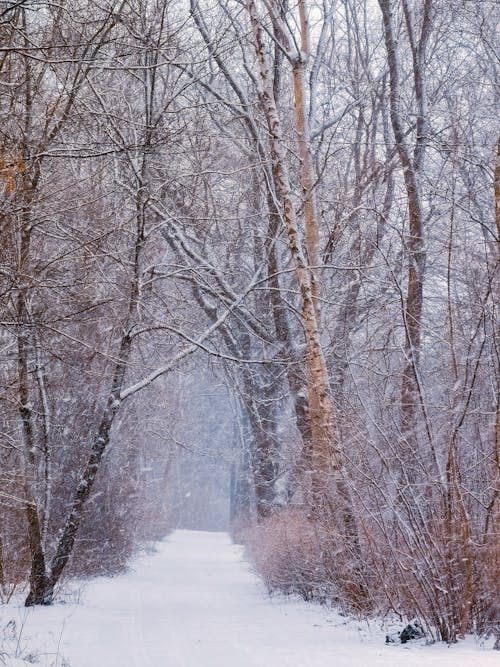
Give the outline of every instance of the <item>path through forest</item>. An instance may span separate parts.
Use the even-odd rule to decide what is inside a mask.
[[[242,557],[241,547],[233,545],[226,534],[189,531],[176,531],[162,542],[154,554],[140,557],[129,575],[95,580],[83,590],[79,604],[57,604],[52,607],[26,610],[12,605],[0,608],[2,625],[12,616],[23,628],[22,642],[37,648],[41,653],[37,665],[63,665],[62,659],[55,660],[55,653],[64,656],[72,667],[392,667],[398,666],[483,667],[498,664],[498,653],[482,649],[472,639],[457,646],[385,645],[383,631],[375,626],[370,630],[363,624],[348,622],[337,613],[293,599],[269,598],[262,584]]]

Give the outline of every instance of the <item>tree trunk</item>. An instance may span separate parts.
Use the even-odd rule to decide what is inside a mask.
[[[426,0],[421,35],[417,45],[408,5],[403,2],[407,31],[412,53],[414,87],[417,105],[417,134],[413,159],[406,144],[400,111],[400,78],[396,39],[393,26],[391,0],[378,0],[383,15],[384,35],[389,68],[390,102],[390,116],[397,149],[401,164],[407,197],[409,228],[406,246],[406,254],[408,261],[407,289],[403,315],[406,336],[405,345],[405,365],[403,370],[401,390],[401,430],[404,464],[409,482],[416,482],[416,462],[419,456],[417,436],[418,426],[418,407],[421,402],[418,371],[421,341],[423,298],[423,285],[426,256],[423,234],[423,215],[419,183],[419,171],[422,165],[426,141],[426,126],[425,93],[422,70],[426,44],[430,28],[430,3]]]
[[[326,365],[320,341],[319,324],[319,310],[317,306],[318,291],[314,278],[314,263],[317,257],[318,228],[312,190],[313,178],[307,140],[304,106],[304,64],[294,63],[293,73],[295,108],[295,119],[301,162],[301,183],[306,234],[307,261],[302,250],[300,235],[291,194],[291,186],[287,170],[280,121],[273,94],[259,19],[254,0],[250,0],[247,5],[251,23],[262,88],[261,100],[268,128],[273,175],[283,208],[283,219],[286,230],[289,250],[301,299],[301,317],[305,335],[306,349],[306,375],[312,448],[312,490],[311,507],[314,517],[319,518],[325,508],[331,506],[334,493],[341,506],[346,531],[354,540],[357,534],[352,506],[343,476],[339,444],[334,429],[334,411],[328,381]],[[305,8],[302,3],[299,9],[301,15],[302,45],[307,46],[305,15]]]
[[[144,242],[145,202],[143,190],[144,167],[143,166],[136,203],[136,235],[132,258],[132,273],[125,320],[110,392],[98,426],[97,433],[91,449],[89,458],[78,482],[67,518],[58,541],[54,555],[44,577],[41,575],[43,548],[39,523],[34,520],[38,518],[37,510],[30,512],[28,520],[30,527],[30,545],[33,538],[32,559],[32,567],[35,571],[32,575],[29,593],[25,602],[26,606],[51,603],[54,596],[54,590],[72,554],[76,537],[83,515],[84,508],[96,479],[103,455],[109,442],[112,425],[121,404],[120,396],[132,347],[131,329],[135,318],[139,295],[140,266],[142,246]],[[40,549],[40,555],[34,549],[37,544]]]

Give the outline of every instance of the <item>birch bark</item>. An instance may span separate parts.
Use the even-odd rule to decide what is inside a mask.
[[[247,7],[252,28],[253,41],[258,64],[261,84],[260,98],[268,129],[273,176],[282,204],[282,217],[286,231],[289,250],[301,299],[301,318],[304,329],[306,349],[306,369],[311,435],[311,455],[312,471],[311,508],[313,516],[316,520],[340,509],[345,534],[355,552],[359,555],[359,544],[353,508],[345,478],[340,448],[334,422],[334,407],[328,380],[327,369],[321,344],[318,301],[319,293],[314,274],[319,239],[318,222],[314,203],[313,182],[313,171],[308,142],[308,130],[305,109],[305,77],[308,46],[306,8],[302,0],[298,5],[301,36],[301,51],[293,64],[295,123],[300,161],[300,183],[304,221],[306,253],[303,249],[298,220],[293,203],[292,186],[288,171],[280,119],[273,93],[271,72],[268,65],[260,20],[254,0],[248,0]]]

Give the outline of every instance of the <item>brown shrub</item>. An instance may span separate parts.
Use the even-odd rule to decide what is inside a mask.
[[[29,575],[30,562],[29,551],[24,535],[24,514],[17,508],[8,507],[0,503],[0,603],[7,603],[13,594],[23,589]],[[5,535],[13,536],[10,540],[5,539]]]
[[[303,599],[325,601],[335,596],[334,588],[327,575],[322,544],[323,531],[302,512],[297,509],[285,509],[254,525],[245,533],[244,541],[248,557],[261,577],[270,593],[277,592],[300,595]]]

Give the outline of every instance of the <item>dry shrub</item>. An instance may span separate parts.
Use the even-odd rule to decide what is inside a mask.
[[[297,594],[306,600],[326,601],[334,597],[332,583],[328,579],[322,542],[322,530],[303,513],[297,509],[286,509],[278,513],[274,514],[252,527],[246,532],[244,541],[248,557],[262,578],[270,593],[277,592],[288,594]]]
[[[496,532],[491,532],[484,538],[479,550],[477,569],[476,586],[477,592],[475,604],[472,610],[472,616],[476,632],[484,636],[492,635],[496,637],[495,649],[500,650],[500,598],[498,594],[500,587],[500,534]]]
[[[24,513],[20,511],[18,507],[9,507],[0,503],[0,603],[7,603],[13,595],[24,587],[29,575],[30,565],[30,558],[29,549],[24,536],[26,532],[24,518]],[[9,535],[9,540],[5,539],[5,535]]]
[[[364,616],[385,616],[394,612],[405,624],[409,619],[418,618],[431,638],[454,642],[464,632],[474,632],[480,635],[498,634],[497,616],[498,566],[499,553],[497,539],[492,539],[480,546],[477,542],[471,552],[472,569],[468,579],[468,567],[460,531],[452,534],[445,523],[436,498],[435,513],[426,512],[426,522],[413,525],[402,517],[387,515],[385,521],[373,520],[373,514],[357,518],[362,558],[358,557],[335,530],[333,517],[320,523],[310,520],[305,511],[295,508],[285,509],[248,528],[243,537],[249,559],[271,593],[298,594],[305,600],[332,603],[348,612]]]
[[[493,634],[498,636],[498,544],[481,544],[481,538],[476,536],[466,544],[459,522],[450,527],[437,497],[425,512],[425,521],[413,523],[403,516],[393,515],[392,521],[372,521],[367,517],[360,523],[363,545],[364,561],[371,580],[370,593],[375,611],[382,616],[392,611],[407,619],[417,617],[426,628],[428,636],[452,643],[465,633],[473,633],[484,636]]]

